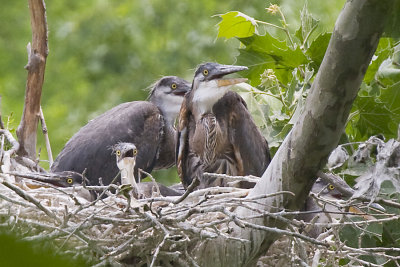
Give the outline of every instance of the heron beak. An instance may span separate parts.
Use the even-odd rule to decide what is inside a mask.
[[[219,65],[216,70],[213,71],[211,76],[210,79],[213,79],[217,80],[217,86],[220,87],[230,86],[236,84],[244,82],[248,81],[247,80],[246,78],[236,78],[222,79],[222,77],[226,75],[244,70],[247,70],[248,68],[244,66],[224,65]]]
[[[234,85],[240,83],[246,82],[249,79],[245,78],[233,78],[231,79],[221,79],[217,80],[217,85],[218,87],[222,87]]]
[[[191,84],[187,84],[184,86],[180,86],[176,89],[172,91],[173,94],[179,96],[184,96],[191,88]]]

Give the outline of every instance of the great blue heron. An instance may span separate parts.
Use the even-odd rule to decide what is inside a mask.
[[[153,169],[170,168],[175,162],[175,142],[174,138],[175,132],[173,125],[179,112],[183,97],[190,88],[190,84],[183,79],[173,76],[166,76],[155,83],[149,97],[149,101],[135,101],[121,104],[108,111],[92,120],[78,131],[67,143],[51,167],[51,172],[72,171],[81,173],[87,170],[85,174],[91,185],[98,185],[100,176],[104,185],[108,185],[118,173],[118,169],[111,151],[111,147],[118,142],[129,142],[135,144],[139,152],[136,158],[134,174],[138,180],[138,167],[150,173]]]
[[[136,147],[133,143],[120,142],[113,146],[112,149],[116,156],[116,164],[119,169],[121,173],[121,185],[131,185],[133,190],[136,190],[137,198],[141,198],[141,191],[138,186],[134,175],[134,171],[137,153],[138,152]]]
[[[316,238],[324,231],[326,227],[320,225],[332,223],[332,220],[340,220],[346,210],[349,212],[347,216],[358,214],[367,219],[373,219],[373,217],[367,214],[356,206],[349,206],[348,209],[343,209],[340,205],[334,204],[340,200],[345,200],[352,197],[354,191],[343,179],[340,183],[340,178],[332,177],[337,181],[341,188],[337,188],[332,184],[320,178],[316,180],[311,190],[311,192],[324,201],[319,201],[311,195],[307,197],[304,207],[297,219],[312,223],[303,230],[309,236]],[[371,203],[367,205],[375,211],[385,211],[385,209],[380,205],[376,203]]]
[[[303,209],[301,210],[306,212],[300,214],[296,219],[303,220],[306,222],[321,223],[325,223],[327,224],[331,222],[333,218],[335,219],[340,217],[342,210],[336,206],[332,204],[327,203],[319,204],[317,200],[310,196],[308,196]],[[333,200],[334,201],[341,200],[343,197],[342,193],[333,185],[325,181],[320,178],[318,178],[315,182],[311,190],[311,192],[324,199],[327,201]],[[325,227],[312,225],[304,229],[306,234],[315,238],[319,236],[323,231]]]
[[[178,196],[182,194],[178,191],[167,187],[161,184],[152,182],[137,183],[134,174],[134,170],[136,159],[137,154],[138,156],[138,150],[134,144],[130,143],[121,142],[113,146],[113,151],[116,156],[116,164],[121,172],[121,185],[131,185],[134,191],[133,196],[137,198],[145,198],[152,197],[153,193],[158,193],[163,196]],[[156,191],[159,190],[159,192]]]
[[[177,145],[177,161],[178,173],[184,186],[187,187],[196,176],[200,182],[200,187],[219,186],[225,186],[223,180],[202,178],[202,172],[220,173],[231,175],[252,175],[261,176],[270,162],[270,156],[268,144],[255,124],[247,108],[245,101],[236,93],[228,90],[233,85],[247,80],[242,78],[230,79],[221,79],[225,75],[247,69],[247,67],[239,66],[223,65],[216,63],[207,63],[199,65],[195,73],[191,91],[186,95],[182,105],[179,117]]]

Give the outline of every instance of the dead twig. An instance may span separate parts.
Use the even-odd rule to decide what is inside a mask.
[[[45,140],[46,148],[48,156],[49,164],[49,166],[52,166],[53,162],[53,159],[51,147],[49,138],[48,131],[45,121],[43,111],[41,105],[40,107],[40,112],[39,117],[42,127],[42,132],[44,136]]]

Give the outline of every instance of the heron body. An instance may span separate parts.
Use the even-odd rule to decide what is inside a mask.
[[[100,176],[102,179],[102,183],[106,185],[111,183],[119,171],[111,150],[113,145],[120,142],[126,142],[135,144],[139,152],[135,160],[134,176],[138,179],[138,167],[150,173],[153,169],[169,168],[174,165],[175,157],[174,149],[175,145],[173,124],[178,114],[184,95],[190,88],[190,84],[183,79],[173,76],[167,76],[155,83],[149,97],[149,101],[135,101],[121,104],[115,107],[92,120],[78,131],[67,143],[56,159],[51,168],[52,172],[69,171],[80,173],[84,172],[91,185],[98,185]]]
[[[308,196],[305,203],[304,207],[301,211],[306,211],[306,213],[301,214],[296,218],[302,220],[306,222],[313,222],[314,224],[309,226],[304,229],[305,233],[310,236],[316,238],[324,231],[325,227],[315,225],[315,223],[325,223],[327,224],[332,222],[332,219],[340,218],[341,215],[337,213],[343,212],[337,206],[327,203],[318,203],[318,201],[312,197]],[[328,201],[331,200],[336,201],[342,199],[342,193],[336,188],[332,185],[319,178],[318,178],[312,187],[311,192]]]
[[[185,188],[189,185],[195,177],[199,178],[201,187],[218,186],[225,186],[224,181],[219,179],[203,179],[201,174],[205,172],[220,173],[231,175],[250,175],[261,176],[270,162],[268,143],[257,128],[247,108],[245,101],[236,93],[228,90],[232,85],[246,80],[243,79],[221,79],[224,75],[246,69],[246,67],[223,65],[215,63],[206,63],[198,66],[193,82],[191,91],[186,95],[180,111],[177,144],[177,161],[178,173]]]

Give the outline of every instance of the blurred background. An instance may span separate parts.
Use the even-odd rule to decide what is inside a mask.
[[[120,103],[136,100],[145,100],[148,94],[147,87],[163,75],[177,75],[191,81],[194,70],[199,63],[213,61],[225,64],[234,64],[238,41],[217,39],[217,25],[220,20],[216,15],[235,10],[264,21],[272,22],[278,18],[267,13],[265,8],[272,4],[280,5],[285,15],[290,28],[294,29],[299,26],[300,12],[305,2],[293,0],[269,1],[260,0],[248,1],[225,1],[209,0],[205,1],[173,0],[89,0],[84,1],[60,0],[56,1],[46,1],[49,36],[49,51],[42,94],[42,104],[53,152],[55,158],[69,138],[91,119]],[[1,7],[0,12],[1,23],[0,32],[0,78],[1,112],[4,123],[14,134],[22,115],[27,72],[24,68],[27,62],[26,44],[31,41],[30,19],[27,1],[16,1],[0,0]],[[308,0],[308,8],[320,22],[325,30],[331,31],[345,0],[331,1]],[[155,178],[167,184],[177,181],[176,169],[172,169],[153,173]],[[42,167],[49,168],[41,131],[39,131],[37,148],[41,150],[40,158]]]

